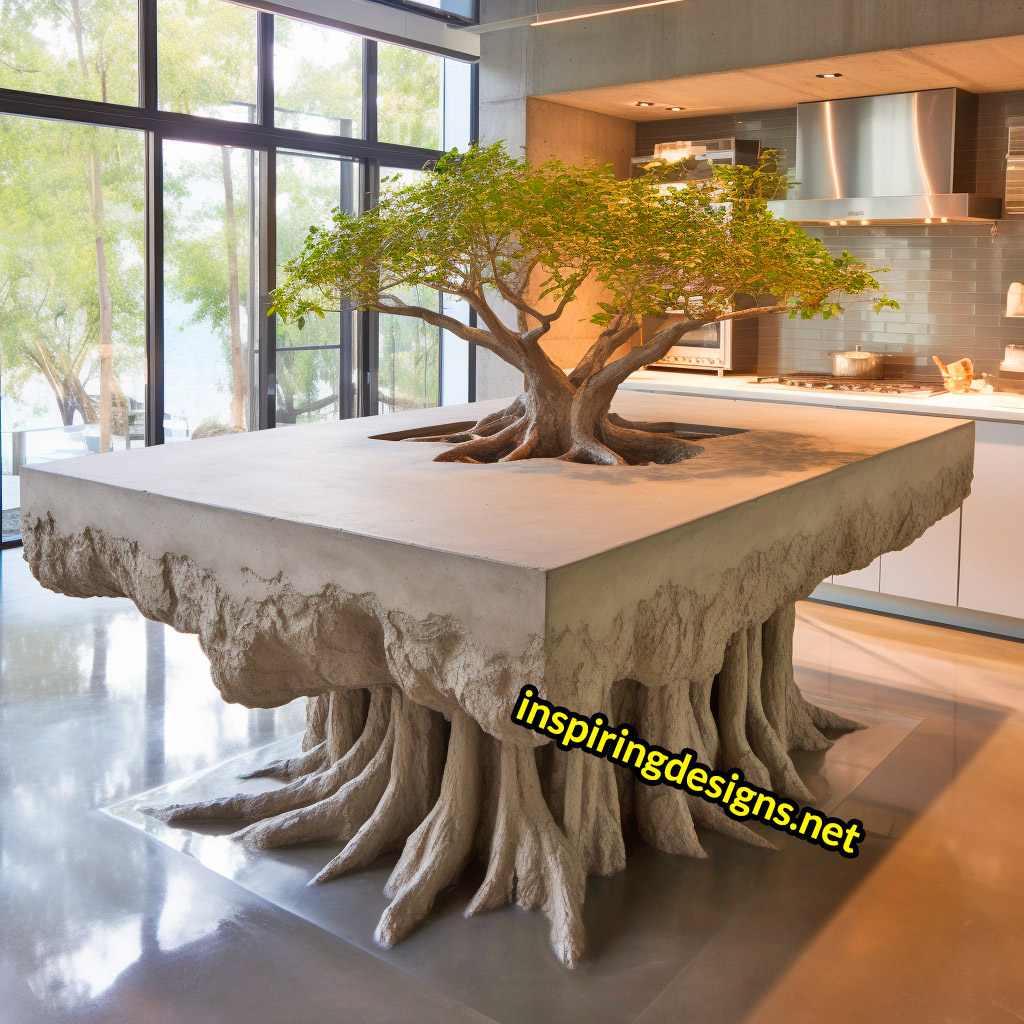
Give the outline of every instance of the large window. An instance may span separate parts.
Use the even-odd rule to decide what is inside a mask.
[[[164,439],[170,441],[252,429],[258,426],[253,389],[254,346],[251,336],[254,317],[252,275],[255,263],[255,155],[251,150],[186,142],[166,142],[163,148],[164,214]]]
[[[403,316],[381,314],[379,319],[377,360],[378,392],[377,411],[390,412],[437,406],[440,402],[440,382],[439,378],[441,331],[421,320]],[[440,309],[440,300],[437,292],[424,286],[407,288],[400,297],[407,304]],[[381,185],[382,191],[403,186],[421,178],[424,172],[387,169]]]
[[[442,150],[465,147],[470,141],[470,65],[422,51],[380,42],[377,46],[378,58],[377,104],[378,138],[384,142]]]
[[[218,0],[158,0],[158,92],[160,109],[245,122],[256,122],[257,82],[257,14],[255,10]]]
[[[360,36],[284,17],[274,17],[274,45],[275,123],[280,126],[320,134],[359,138],[362,134],[362,116],[363,42]]]
[[[0,88],[124,104],[136,104],[138,100],[138,4],[133,0],[93,0],[89,3],[54,0],[4,0],[0,5]]]
[[[144,302],[144,137],[138,132],[0,114],[0,442],[4,539],[18,534],[19,478],[21,467],[78,455],[116,450],[144,444],[145,357]]]
[[[444,149],[467,146],[472,133],[472,66],[449,58],[220,0],[0,0],[0,452],[3,474],[3,541],[18,537],[19,470],[51,459],[199,438],[214,434],[421,407],[471,396],[466,344],[413,320],[342,310],[308,322],[302,332],[267,317],[268,297],[314,224],[327,225],[338,210],[355,215],[375,203],[378,180],[417,174]],[[416,302],[437,304],[437,295],[424,293]]]
[[[281,425],[354,415],[358,401],[356,373],[358,362],[356,313],[352,312],[327,313],[323,319],[310,317],[302,331],[292,326],[277,325],[276,424]],[[310,225],[329,226],[336,208],[352,214],[358,212],[359,170],[355,160],[314,154],[281,152],[277,159],[277,244],[279,276],[284,274],[283,264],[300,253]]]

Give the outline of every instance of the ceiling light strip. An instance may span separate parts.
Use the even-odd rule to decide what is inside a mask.
[[[648,0],[646,2],[599,11],[587,13],[569,15],[561,17],[535,21],[531,27],[541,27],[547,25],[591,18],[599,16],[628,12],[640,9],[684,2],[684,0]]]

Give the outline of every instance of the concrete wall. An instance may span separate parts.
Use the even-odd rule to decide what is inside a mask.
[[[654,80],[827,57],[1024,33],[1024,4],[1017,0],[689,0],[680,3],[538,28],[503,29],[483,36],[481,54],[485,62],[493,59],[497,50],[522,47],[514,33],[530,33],[524,96]],[[529,13],[521,0],[491,0],[482,7],[482,20],[497,23]],[[542,13],[574,6],[562,0],[537,0],[536,10]]]
[[[978,371],[995,374],[1006,344],[1024,344],[1024,321],[1004,319],[1006,290],[1011,282],[1024,280],[1024,217],[1003,218],[994,238],[988,224],[808,228],[834,252],[849,251],[874,267],[891,269],[879,277],[889,294],[902,304],[900,311],[875,315],[865,300],[852,300],[842,318],[830,321],[769,318],[760,323],[759,372],[796,371],[826,371],[832,366],[828,353],[858,345],[887,354],[887,372],[893,376],[937,373],[931,355],[938,355],[946,362],[970,355]],[[645,123],[637,127],[638,153],[650,153],[657,142],[728,136],[752,139],[779,150],[782,166],[791,167],[795,159],[795,109]],[[1024,91],[980,96],[978,125],[977,188],[982,194],[1003,195],[1005,181],[1006,125],[1011,118],[1024,118]]]
[[[524,62],[527,56],[525,30],[512,30],[493,33],[481,37],[481,55],[486,50],[491,54],[486,71],[482,60],[480,70],[480,96],[479,141],[483,146],[502,141],[509,153],[523,153],[527,144],[526,75]],[[498,398],[520,393],[523,385],[522,375],[510,365],[486,350],[478,348],[476,354],[476,394],[478,399]]]

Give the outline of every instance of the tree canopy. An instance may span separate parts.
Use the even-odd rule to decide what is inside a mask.
[[[274,295],[274,310],[299,327],[330,309],[355,307],[422,319],[493,352],[523,371],[527,390],[502,419],[444,439],[461,446],[438,457],[443,460],[485,460],[551,456],[595,462],[677,461],[695,448],[663,439],[637,437],[635,425],[624,427],[607,418],[615,388],[633,371],[662,357],[685,333],[717,321],[778,313],[795,317],[834,316],[842,311],[842,296],[879,291],[875,273],[848,253],[833,256],[822,243],[769,211],[768,203],[785,185],[771,153],[756,166],[715,167],[706,179],[674,188],[655,174],[619,181],[608,166],[571,166],[554,159],[537,166],[511,156],[498,144],[444,155],[428,177],[386,195],[377,207],[359,217],[339,209],[330,228],[312,226],[301,254],[285,266],[290,275]],[[589,315],[596,339],[568,377],[544,354],[541,341],[590,277],[600,282],[608,295]],[[463,298],[479,317],[476,328],[407,299],[409,287],[424,287]],[[670,316],[668,325],[615,359],[612,354],[636,334],[642,318]],[[892,299],[877,293],[873,308],[897,307]]]

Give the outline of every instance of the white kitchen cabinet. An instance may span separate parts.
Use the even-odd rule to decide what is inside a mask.
[[[961,511],[958,509],[933,525],[917,540],[903,550],[881,555],[879,593],[952,606],[957,604],[960,545]]]
[[[972,490],[962,509],[959,606],[963,608],[1024,619],[1024,424],[980,421],[976,425],[975,463]]]
[[[848,573],[834,576],[831,581],[837,585],[875,592],[879,592],[880,578],[880,558],[876,558],[865,568]]]

